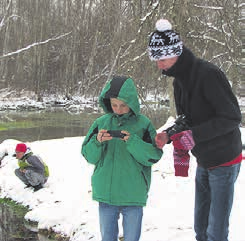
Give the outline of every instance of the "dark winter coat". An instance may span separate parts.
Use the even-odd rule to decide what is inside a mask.
[[[140,108],[136,89],[131,78],[120,77],[108,82],[101,94],[99,98],[100,104],[106,113],[95,121],[91,127],[82,145],[82,153],[88,162],[95,165],[95,167],[92,179],[93,199],[97,201],[119,206],[124,205],[132,205],[145,206],[151,181],[151,166],[161,158],[162,152],[160,149],[156,148],[154,140],[156,132],[150,120],[145,116],[140,113]],[[124,130],[130,132],[130,137],[127,142],[121,140],[117,138],[107,141],[101,143],[96,140],[97,134],[100,129],[111,130]],[[126,103],[131,110],[128,114],[120,115],[113,113],[110,103],[110,97],[116,98]]]
[[[237,157],[242,152],[241,133],[240,135],[239,125],[241,121],[241,114],[237,100],[225,75],[218,67],[209,62],[196,58],[190,50],[184,47],[183,52],[174,65],[168,70],[163,72],[164,75],[175,77],[173,85],[177,112],[179,114],[185,114],[190,123],[191,129],[193,133],[194,140],[196,145],[192,151],[193,155],[197,158],[197,162],[203,167],[208,168],[216,166],[231,161]]]

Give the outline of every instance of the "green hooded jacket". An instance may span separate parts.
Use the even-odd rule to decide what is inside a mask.
[[[82,154],[88,162],[95,165],[94,172],[92,176],[92,181],[93,199],[97,201],[119,206],[126,205],[130,205],[145,206],[147,199],[151,181],[151,166],[158,161],[159,161],[162,155],[162,151],[156,147],[154,139],[156,134],[156,130],[149,119],[140,113],[140,107],[136,88],[131,78],[117,76],[108,82],[102,92],[99,98],[99,102],[106,114],[96,119],[90,128],[86,137],[82,145]],[[117,138],[107,141],[101,143],[96,139],[98,131],[102,129],[109,130],[124,130],[130,132],[130,136],[127,142]],[[110,103],[110,98],[116,98],[126,103],[131,111],[123,115],[118,115],[113,112]]]

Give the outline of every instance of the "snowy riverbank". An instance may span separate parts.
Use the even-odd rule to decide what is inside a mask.
[[[0,176],[1,198],[6,197],[10,198],[21,204],[29,207],[30,211],[26,214],[25,219],[38,222],[38,229],[51,229],[56,232],[70,237],[70,241],[100,241],[97,207],[97,203],[91,200],[91,193],[90,178],[93,170],[93,166],[88,164],[81,155],[80,152],[83,137],[68,138],[39,141],[27,143],[35,153],[41,155],[50,168],[51,175],[44,188],[35,193],[30,189],[24,189],[24,185],[14,176],[14,170],[17,166],[17,160],[12,156],[17,140],[7,140],[0,144],[0,155],[6,152],[10,153],[2,161],[0,169]],[[164,154],[162,158],[153,168],[152,179],[152,183],[147,206],[144,210],[143,226],[142,230],[141,241],[194,241],[193,220],[195,160],[192,156],[190,166],[188,178],[175,177],[173,171],[172,146],[168,144],[164,149]],[[231,217],[230,232],[230,241],[245,241],[245,229],[243,229],[243,223],[245,220],[244,188],[245,182],[245,168],[243,164],[241,172],[236,184],[236,189],[233,210]],[[245,137],[245,133],[243,128],[243,138]]]

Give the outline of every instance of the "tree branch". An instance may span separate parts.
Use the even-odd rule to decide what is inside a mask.
[[[18,54],[27,50],[33,47],[45,44],[51,41],[54,41],[62,38],[72,33],[70,32],[63,34],[59,36],[48,39],[44,41],[38,42],[36,42],[23,48],[17,50],[13,52],[8,53],[1,56],[0,55],[0,59],[4,59],[3,58],[12,56]]]

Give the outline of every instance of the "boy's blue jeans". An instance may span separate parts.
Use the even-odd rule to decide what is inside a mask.
[[[121,213],[123,217],[123,221],[122,223],[123,227],[123,231],[124,241],[138,241],[140,237],[141,233],[141,229],[143,213],[143,206],[115,206],[100,202],[99,205],[99,210],[100,228],[102,239],[102,241],[118,241],[118,236],[119,230],[118,225],[118,221],[120,213]]]
[[[241,163],[230,166],[219,167],[212,169],[205,169],[199,166],[197,167],[196,174],[195,200],[194,223],[194,227],[196,234],[196,241],[228,241],[229,225],[229,221],[230,213],[232,208],[234,192],[234,184],[238,176],[240,169]]]

